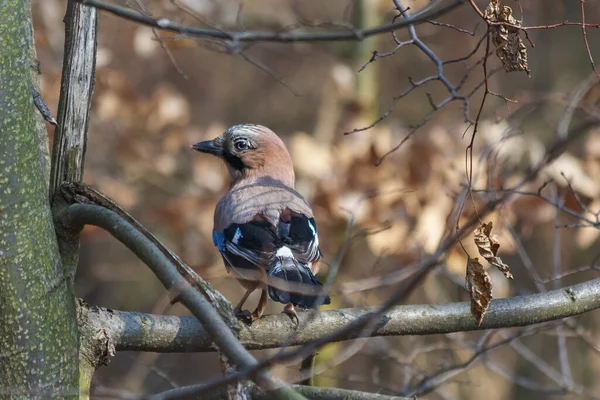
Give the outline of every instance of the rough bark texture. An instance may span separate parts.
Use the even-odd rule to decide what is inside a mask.
[[[53,157],[50,191],[51,200],[59,189],[63,182],[78,182],[82,180],[84,170],[83,166],[87,140],[89,113],[95,80],[95,68],[97,41],[97,10],[69,0],[65,20],[66,27],[65,38],[65,47],[58,119],[58,126],[54,140]]]
[[[0,114],[0,395],[4,397],[47,397],[51,394],[63,397],[77,396],[78,392],[77,351],[78,343],[74,292],[65,279],[53,226],[46,187],[43,158],[36,129],[36,112],[32,100],[32,82],[30,69],[32,49],[30,3],[23,0],[0,0]]]

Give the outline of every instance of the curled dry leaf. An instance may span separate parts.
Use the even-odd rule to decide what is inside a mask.
[[[489,263],[499,269],[504,274],[507,279],[513,279],[509,266],[503,263],[501,259],[497,255],[500,245],[496,235],[491,235],[493,224],[491,221],[487,224],[483,224],[474,231],[474,241],[481,256],[485,258]]]
[[[493,43],[496,49],[496,53],[502,64],[506,72],[519,71],[525,71],[529,77],[531,73],[528,65],[527,50],[525,45],[519,35],[519,29],[522,23],[513,17],[511,7],[501,5],[501,0],[491,0],[486,9],[483,17],[489,22],[496,22],[509,24],[490,25],[489,27]]]
[[[477,258],[471,258],[469,257],[467,262],[466,273],[466,288],[470,295],[471,301],[471,314],[475,317],[478,327],[481,323],[492,299],[492,286],[490,278],[487,272]]]

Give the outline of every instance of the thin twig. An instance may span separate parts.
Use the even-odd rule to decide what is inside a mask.
[[[40,93],[34,88],[32,88],[32,92],[33,100],[34,104],[44,119],[44,120],[48,122],[54,126],[57,126],[57,122],[49,108],[46,104],[42,98]]]
[[[600,79],[600,74],[597,70],[595,64],[591,51],[587,37],[585,17],[585,0],[580,0],[581,8],[581,16],[582,20],[581,25],[583,39],[588,55],[591,66],[598,79]]]

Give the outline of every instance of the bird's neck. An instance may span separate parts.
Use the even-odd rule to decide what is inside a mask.
[[[231,180],[230,189],[232,189],[247,185],[260,183],[261,184],[266,184],[283,185],[293,189],[294,188],[295,178],[293,171],[291,173],[282,169],[273,169],[269,170],[261,169],[246,169],[242,171],[236,170],[232,171],[230,168],[230,176]]]

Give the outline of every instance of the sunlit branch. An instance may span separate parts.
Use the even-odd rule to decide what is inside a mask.
[[[368,336],[381,336],[422,335],[523,326],[564,318],[600,308],[600,277],[588,282],[544,293],[493,300],[481,325],[478,327],[470,312],[469,302],[432,305],[405,305],[392,307],[380,316]],[[117,350],[165,352],[215,352],[211,336],[194,317],[155,315],[131,312],[124,312],[83,305],[82,316],[99,331],[104,330],[111,338]],[[264,316],[249,326],[244,326],[239,333],[239,339],[246,349],[254,350],[280,347],[290,335],[295,334],[293,345],[302,345],[329,335],[352,322],[369,316],[377,308],[356,308],[321,311],[308,321],[308,314],[299,313],[300,323],[307,323],[303,330],[295,332],[295,327],[287,316],[282,314]],[[351,331],[335,339],[339,341],[354,339],[359,331]]]

